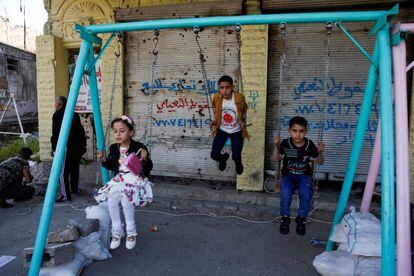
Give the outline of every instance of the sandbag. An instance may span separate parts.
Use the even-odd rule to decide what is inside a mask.
[[[93,261],[85,256],[85,255],[79,253],[75,253],[75,255],[74,259],[70,262],[59,266],[53,267],[42,267],[40,270],[39,275],[42,276],[79,276],[83,268],[91,264]]]
[[[345,215],[341,222],[335,226],[332,236],[330,238],[331,241],[342,243],[341,248],[354,255],[381,257],[381,222],[375,216],[370,213],[364,213],[356,212],[354,206],[350,207],[351,212]]]
[[[318,272],[319,273],[324,276],[345,276],[354,275],[354,269],[355,267],[354,258],[349,252],[343,251],[335,250],[337,251],[332,251],[328,252],[326,251],[315,257],[314,262],[313,260],[313,265]]]
[[[108,259],[112,257],[107,248],[103,245],[101,239],[100,241],[101,233],[99,232],[94,232],[85,237],[80,237],[79,240],[74,243],[75,248],[76,252],[80,253],[93,260],[103,260]]]
[[[381,276],[381,258],[375,257],[360,257],[355,261],[357,261],[356,268],[356,275],[367,276]]]
[[[109,214],[107,203],[108,202],[102,202],[97,205],[87,207],[85,210],[86,214],[86,218],[91,219],[99,219],[101,238],[100,238],[105,248],[109,248],[110,236],[110,230],[111,220]]]
[[[319,273],[324,276],[352,276],[356,275],[367,276],[381,276],[381,258],[375,257],[371,257],[357,256],[353,255],[346,251],[337,250],[329,252],[326,251],[315,257],[313,265],[318,272]]]

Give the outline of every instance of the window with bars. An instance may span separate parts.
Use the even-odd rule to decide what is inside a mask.
[[[16,71],[17,73],[18,69],[19,61],[17,59],[7,58],[7,69],[12,71]]]

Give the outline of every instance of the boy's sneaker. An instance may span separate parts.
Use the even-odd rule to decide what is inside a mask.
[[[282,217],[280,223],[281,221],[280,229],[279,229],[281,234],[283,235],[287,235],[289,232],[290,217],[286,216],[284,216]]]
[[[306,225],[305,227],[306,219],[304,218],[298,217],[297,216],[295,220],[297,224],[296,228],[296,232],[297,234],[302,236],[306,234]]]
[[[235,166],[236,168],[236,172],[239,176],[240,175],[243,173],[244,169],[242,162],[236,162]]]
[[[227,163],[226,163],[229,158],[230,155],[228,153],[224,153],[221,160],[219,162],[219,169],[220,171],[224,171],[226,169],[227,165]]]

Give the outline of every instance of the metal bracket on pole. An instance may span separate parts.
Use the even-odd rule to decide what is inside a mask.
[[[116,34],[117,33],[112,33],[110,37],[102,48],[92,64],[88,66],[89,68],[87,74],[88,75],[90,75],[91,69],[92,68],[94,67],[97,62],[101,57],[104,52],[112,41]]]
[[[80,25],[75,23],[75,31],[79,33],[80,33],[80,38],[89,42],[93,44],[96,44],[100,46],[102,45],[102,39],[97,36],[97,35],[89,33],[84,26]]]
[[[371,63],[378,71],[378,66],[374,61],[372,58],[364,48],[358,43],[346,29],[344,26],[342,26],[340,22],[337,22],[336,25],[349,39],[360,51]]]
[[[115,33],[115,31],[107,41],[97,56],[94,60],[94,62],[88,67],[90,68],[94,67],[97,62],[101,57],[112,41],[114,37],[118,34],[119,34],[122,38],[123,34],[122,32]],[[88,69],[88,71],[87,75],[89,75],[91,70],[92,69]]]
[[[406,40],[408,36],[408,32],[403,30],[396,33],[392,34],[391,40],[392,46],[398,46],[401,41],[402,40]]]
[[[385,26],[385,24],[391,21],[393,17],[397,15],[398,14],[399,6],[397,3],[394,7],[389,10],[388,14],[379,18],[371,29],[369,35],[372,36],[375,34]]]

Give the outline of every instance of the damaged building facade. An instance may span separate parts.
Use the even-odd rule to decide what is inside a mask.
[[[38,119],[37,108],[36,58],[35,54],[14,47],[0,42],[0,116],[5,112],[0,124],[0,128],[2,131],[9,130],[11,126],[18,126],[18,121],[13,103],[10,98],[13,96],[23,125],[32,124],[30,125],[36,124]]]
[[[160,30],[159,35],[153,31],[129,32],[114,40],[104,54],[98,67],[98,87],[101,94],[102,116],[105,125],[110,117],[128,114],[136,123],[135,139],[146,142],[150,147],[156,175],[237,182],[237,189],[243,190],[262,191],[265,177],[275,171],[276,163],[272,160],[273,142],[275,135],[287,136],[287,125],[290,117],[297,115],[306,117],[309,122],[309,137],[316,142],[322,135],[326,148],[326,163],[319,168],[319,179],[341,180],[345,173],[366,81],[369,63],[335,26],[328,35],[326,24],[295,24],[285,28],[281,37],[281,26],[242,26],[241,31],[234,26],[205,28],[196,33],[191,29]],[[400,13],[396,20],[414,21],[414,10],[406,4],[410,1],[388,1],[385,5],[370,6],[372,1],[361,1],[350,4],[340,0],[329,8],[321,6],[321,1],[297,1],[295,6],[279,1],[227,1],[99,0],[45,0],[45,7],[49,15],[44,35],[37,38],[40,146],[42,159],[49,160],[51,126],[50,121],[54,110],[53,103],[56,96],[67,96],[72,70],[80,44],[80,37],[74,30],[75,23],[84,25],[159,19],[288,12],[309,12],[325,10],[389,9],[395,3],[401,3]],[[210,117],[205,95],[208,88],[212,94],[218,91],[217,79],[224,74],[232,76],[235,81],[235,87],[245,95],[249,107],[248,120],[251,139],[244,144],[243,157],[246,172],[236,177],[233,161],[224,172],[219,172],[216,162],[210,159],[211,140],[209,123]],[[356,181],[365,181],[377,129],[379,114],[379,101],[374,102]],[[88,156],[93,159],[95,147],[89,100],[85,97],[79,99],[76,110],[81,113],[89,138]],[[372,52],[375,40],[368,36],[372,23],[346,23],[347,28],[364,48]],[[281,66],[281,48],[286,56],[286,63]],[[199,49],[204,55],[204,64],[200,64]],[[87,81],[85,77],[82,85],[87,92]],[[102,35],[104,42],[110,35]],[[327,83],[325,91],[323,82]]]

